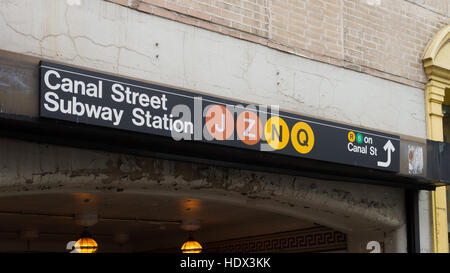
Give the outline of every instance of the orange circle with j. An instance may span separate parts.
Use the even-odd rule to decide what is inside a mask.
[[[225,140],[229,138],[233,134],[234,128],[234,121],[233,116],[229,110],[224,106],[218,105],[214,105],[208,109],[206,116],[206,127],[211,136],[217,140]]]

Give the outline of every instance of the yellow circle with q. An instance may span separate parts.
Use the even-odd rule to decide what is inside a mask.
[[[309,125],[307,123],[303,122],[297,122],[292,129],[291,134],[291,138],[293,146],[297,151],[298,152],[302,154],[306,154],[308,153],[313,149],[315,140],[313,131]]]
[[[266,122],[264,130],[266,142],[273,148],[277,150],[283,149],[289,141],[289,129],[285,121],[281,118],[276,116],[277,117],[272,117]]]
[[[356,138],[356,136],[354,132],[352,131],[351,130],[348,134],[348,139],[350,142],[354,142]]]

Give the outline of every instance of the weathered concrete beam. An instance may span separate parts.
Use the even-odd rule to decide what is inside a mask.
[[[127,155],[42,144],[6,139],[0,139],[0,196],[67,191],[130,193],[175,196],[187,196],[261,209],[308,220],[347,232],[387,231],[395,229],[404,223],[403,190],[394,188],[341,182],[327,181],[292,176],[249,171]]]

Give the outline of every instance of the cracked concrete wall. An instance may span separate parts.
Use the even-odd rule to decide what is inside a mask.
[[[68,6],[66,1],[44,0],[13,1],[9,0],[0,2],[0,49],[97,69],[104,71],[227,97],[262,104],[279,105],[282,109],[299,113],[375,129],[422,138],[426,137],[424,94],[422,90],[320,62],[310,60],[192,26],[157,17],[115,4],[98,0],[84,1],[78,6]]]
[[[85,1],[79,6],[70,6],[64,1],[48,0],[0,1],[0,49],[137,78],[260,104],[279,105],[282,109],[316,117],[425,139],[425,110],[423,90],[292,55],[202,29],[153,16],[111,3],[98,0]],[[21,194],[27,192],[84,190],[118,192],[125,190],[149,194],[189,195],[260,208],[310,220],[349,233],[366,232],[384,238],[395,236],[392,249],[405,251],[405,237],[402,232],[405,220],[403,190],[393,188],[325,181],[289,176],[284,176],[160,160],[54,146],[23,143],[2,139],[0,163],[0,190],[2,194]]]

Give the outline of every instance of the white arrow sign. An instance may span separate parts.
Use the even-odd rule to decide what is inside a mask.
[[[377,164],[379,167],[386,167],[390,166],[391,162],[391,152],[395,152],[395,150],[394,146],[390,140],[388,140],[388,142],[383,147],[386,152],[387,150],[387,158],[386,162],[384,162],[378,161]]]

